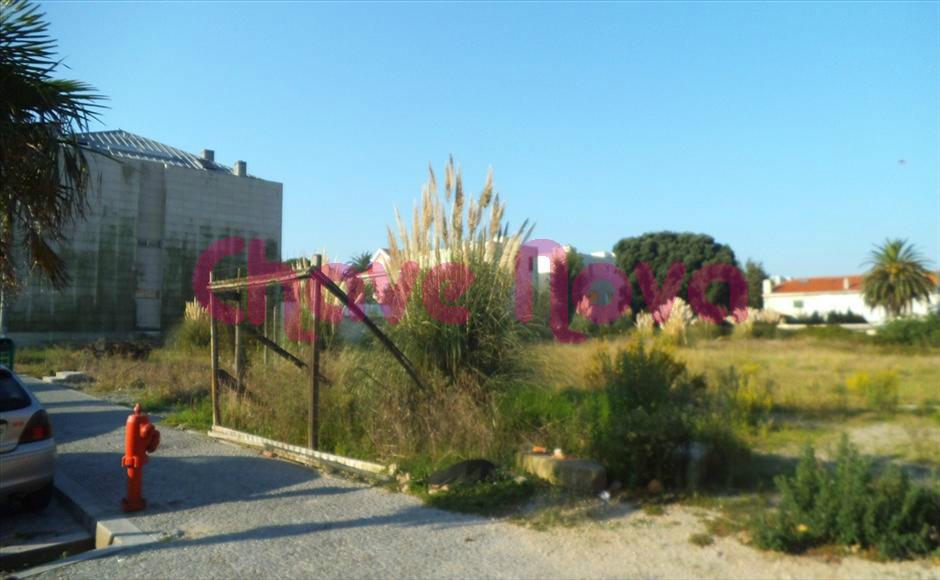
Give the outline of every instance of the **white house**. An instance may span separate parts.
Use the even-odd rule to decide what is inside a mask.
[[[862,294],[862,275],[801,278],[783,280],[779,279],[767,279],[763,281],[763,292],[764,308],[773,310],[785,315],[796,317],[809,317],[815,312],[824,317],[831,312],[845,313],[849,311],[865,318],[867,322],[874,324],[884,323],[887,316],[883,308],[871,309],[865,304]],[[913,315],[924,315],[930,312],[936,312],[940,303],[940,293],[935,289],[929,300],[916,301],[913,306]],[[938,277],[933,274],[933,278],[935,285]]]

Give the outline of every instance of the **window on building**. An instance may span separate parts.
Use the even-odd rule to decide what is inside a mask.
[[[803,308],[804,304],[803,300],[794,300],[793,303],[793,307],[796,308]]]

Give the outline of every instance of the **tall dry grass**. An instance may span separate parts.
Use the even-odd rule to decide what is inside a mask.
[[[533,229],[525,222],[515,231],[504,220],[505,206],[493,188],[492,172],[488,173],[484,186],[476,198],[465,196],[461,172],[451,159],[445,167],[443,192],[439,191],[434,171],[429,169],[429,178],[422,190],[421,201],[414,206],[410,228],[396,210],[397,233],[388,228],[389,258],[388,270],[391,280],[400,283],[402,269],[408,261],[418,265],[420,272],[401,319],[389,329],[396,343],[422,368],[442,373],[457,386],[469,381],[465,374],[479,382],[508,371],[514,365],[521,341],[521,327],[515,319],[512,298],[515,262],[519,249]],[[467,314],[466,322],[445,322],[427,309],[422,296],[427,284],[441,284],[430,274],[435,267],[447,263],[464,267],[451,271],[451,280],[431,289],[445,304],[449,301],[442,295],[448,283],[466,285],[466,290],[454,304],[465,309]]]
[[[681,298],[677,297],[671,301],[671,308],[666,316],[664,321],[660,324],[663,334],[668,337],[677,345],[684,345],[688,344],[688,329],[694,318],[694,314],[690,306]]]
[[[492,169],[488,173],[482,189],[476,198],[465,196],[461,170],[451,158],[445,166],[443,198],[438,190],[438,184],[433,168],[429,167],[429,177],[422,190],[420,203],[414,204],[410,229],[396,207],[395,214],[396,232],[389,225],[387,232],[390,259],[388,266],[389,274],[394,281],[406,262],[413,261],[423,268],[447,262],[451,262],[513,273],[517,253],[532,231],[527,219],[517,230],[511,231],[508,223],[503,223],[506,206],[494,188]]]
[[[95,357],[89,350],[75,347],[34,347],[24,349],[18,354],[17,371],[22,374],[39,377],[63,370],[76,370],[84,372],[95,380],[89,388],[94,393],[106,395],[128,402],[139,401],[145,409],[150,411],[165,410],[177,405],[189,405],[197,402],[208,395],[211,372],[208,350],[200,357],[189,351],[156,347],[145,359],[136,359],[120,356],[109,356]]]

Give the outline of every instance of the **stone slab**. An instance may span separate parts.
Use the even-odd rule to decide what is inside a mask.
[[[598,463],[588,459],[559,459],[549,454],[531,453],[524,453],[519,456],[520,466],[527,472],[568,490],[583,493],[596,493],[606,488],[606,470]]]

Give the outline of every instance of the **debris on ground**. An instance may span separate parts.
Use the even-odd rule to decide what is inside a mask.
[[[454,485],[470,485],[486,481],[492,481],[496,473],[496,465],[489,461],[484,459],[473,459],[460,462],[440,471],[431,474],[426,480],[430,491],[438,491],[445,486]]]
[[[153,347],[150,343],[138,340],[132,341],[116,341],[98,340],[84,347],[84,350],[88,352],[95,358],[118,356],[135,360],[143,360],[147,359],[151,352]]]

